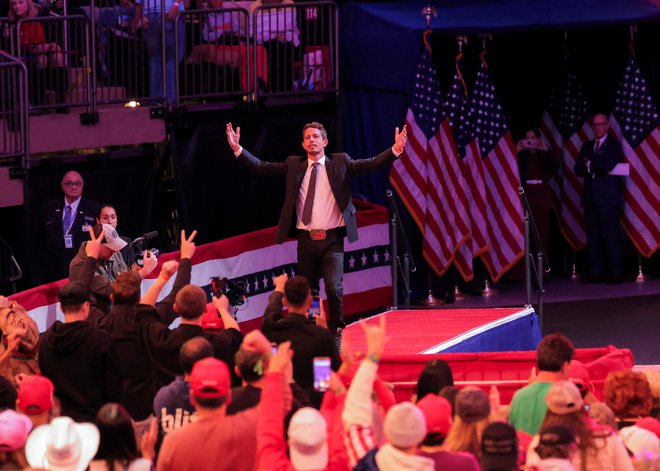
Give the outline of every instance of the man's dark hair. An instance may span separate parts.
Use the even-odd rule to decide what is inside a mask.
[[[178,292],[175,299],[176,311],[182,318],[189,320],[198,318],[205,312],[207,303],[207,295],[200,287],[193,285],[187,285]]]
[[[179,360],[183,370],[187,374],[191,373],[193,366],[196,362],[205,358],[213,356],[213,348],[210,342],[206,339],[202,337],[194,337],[183,344],[180,349]]]
[[[323,125],[324,124],[322,124],[318,122],[312,122],[304,124],[303,129],[302,128],[303,138],[304,138],[305,131],[309,128],[313,128],[319,130],[323,138],[323,139],[327,139],[327,132]]]
[[[117,305],[135,305],[139,303],[141,294],[141,280],[140,275],[130,269],[129,271],[120,273],[112,284],[111,287],[111,293],[113,296],[113,303]]]
[[[288,305],[297,308],[302,307],[310,294],[310,287],[307,279],[303,276],[294,276],[286,281],[284,288],[284,296]]]
[[[243,349],[239,349],[235,356],[235,364],[239,371],[239,374],[242,379],[248,383],[254,383],[262,378],[264,370],[263,357],[260,353],[247,351]],[[261,368],[257,367],[261,361]]]
[[[542,339],[537,348],[537,366],[540,371],[559,372],[566,362],[570,362],[575,354],[575,348],[568,338],[560,334],[549,334]]]
[[[203,408],[210,409],[216,409],[220,407],[227,402],[228,395],[212,398],[204,398],[195,396],[195,400],[198,405]]]

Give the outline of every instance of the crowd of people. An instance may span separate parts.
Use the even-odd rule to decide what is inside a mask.
[[[200,320],[207,307],[207,295],[201,288],[190,283],[191,259],[195,251],[194,234],[181,236],[181,260],[165,262],[151,288],[141,296],[139,275],[128,269],[111,282],[109,311],[99,308],[91,289],[99,256],[116,240],[107,232],[90,226],[81,271],[58,291],[64,319],[50,326],[39,342],[35,322],[15,303],[2,298],[1,327],[5,335],[1,358],[0,469],[115,470],[373,470],[610,470],[660,470],[660,380],[658,372],[615,371],[604,382],[604,402],[597,400],[585,366],[574,360],[575,349],[569,340],[558,333],[545,336],[537,347],[537,363],[528,386],[516,391],[510,406],[501,405],[496,387],[487,392],[477,387],[456,388],[450,366],[441,359],[430,360],[421,373],[412,399],[398,403],[391,388],[378,378],[379,363],[387,351],[388,335],[385,316],[361,324],[366,340],[365,352],[354,352],[346,341],[338,353],[327,325],[325,309],[313,320],[307,316],[312,300],[310,285],[303,276],[277,276],[261,328],[242,334],[224,295],[211,300],[225,327],[219,331],[205,331]],[[326,382],[315,379],[314,361],[320,357],[329,359],[331,373]],[[161,290],[173,278],[172,290],[159,302]],[[168,328],[173,319],[180,318],[179,327]]]

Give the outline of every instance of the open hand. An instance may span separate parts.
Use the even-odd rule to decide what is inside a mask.
[[[229,145],[234,152],[238,151],[240,147],[239,140],[240,142],[240,127],[237,127],[235,132],[231,123],[227,123],[226,130],[227,138]]]
[[[385,346],[389,339],[386,334],[385,321],[385,316],[381,314],[378,325],[368,324],[365,321],[360,323],[365,334],[367,345],[367,355],[372,355],[378,358],[381,358],[384,351]]]

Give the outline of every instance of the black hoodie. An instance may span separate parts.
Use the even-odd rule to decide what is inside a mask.
[[[88,321],[78,321],[67,323],[56,321],[44,334],[40,345],[39,362],[41,373],[52,381],[55,387],[55,395],[61,400],[61,415],[70,417],[77,422],[93,422],[100,407],[109,402],[119,402],[121,391],[121,378],[117,353],[111,338],[108,334],[94,327]]]

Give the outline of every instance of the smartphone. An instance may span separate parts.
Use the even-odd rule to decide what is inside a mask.
[[[320,313],[320,297],[317,295],[313,295],[312,298],[312,302],[308,311],[308,317],[310,320],[314,320]]]
[[[331,361],[330,357],[314,357],[313,362],[314,384],[314,390],[323,392],[329,388],[331,372]]]

